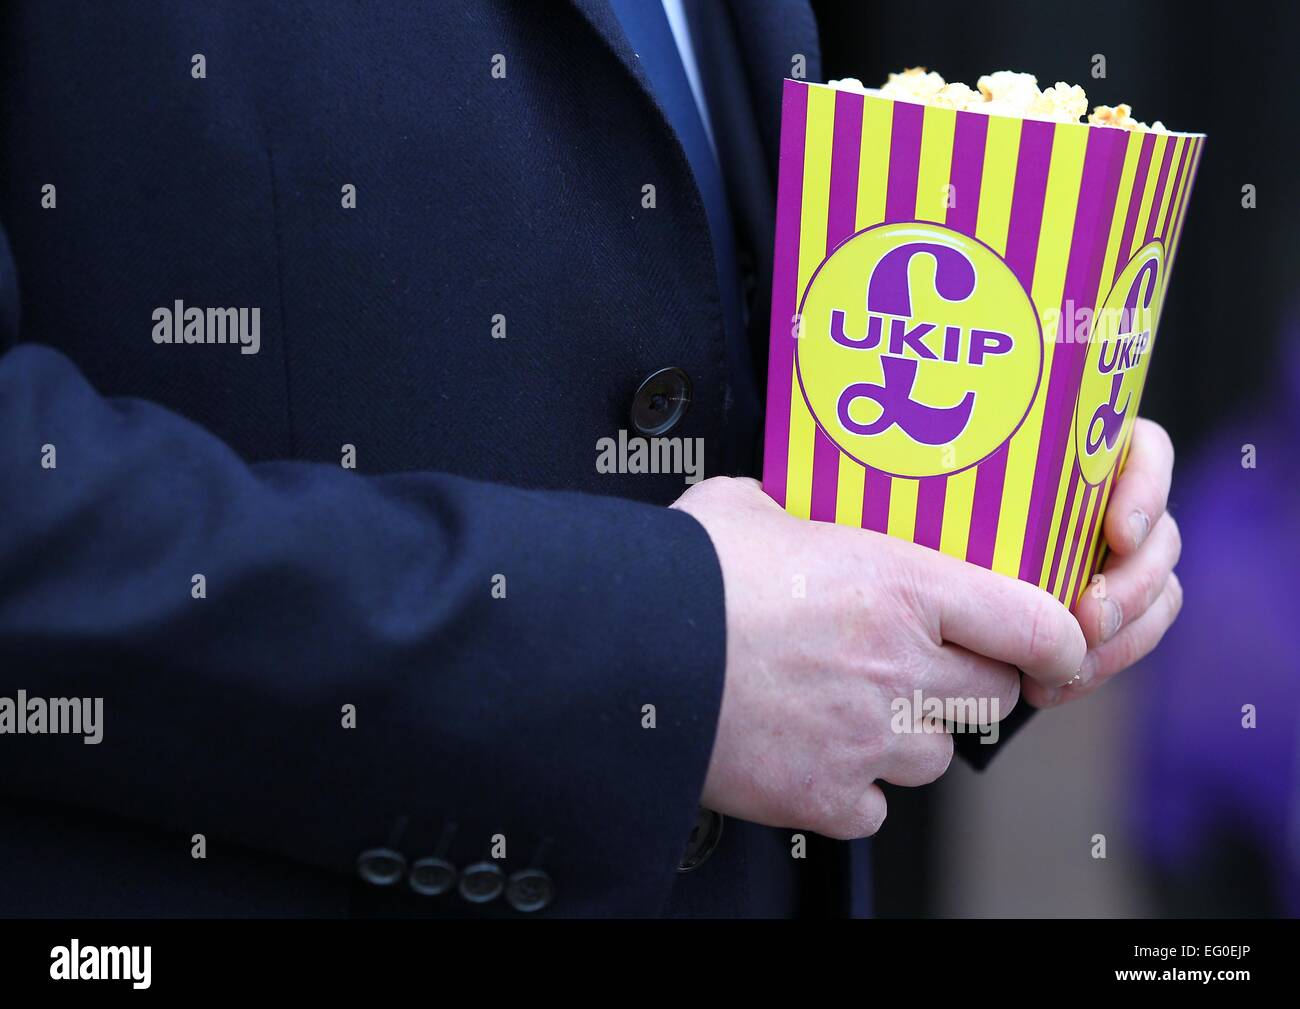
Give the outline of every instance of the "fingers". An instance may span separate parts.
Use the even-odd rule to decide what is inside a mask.
[[[937,607],[941,639],[1000,662],[1015,666],[1027,675],[1052,687],[1066,683],[1078,672],[1086,650],[1085,638],[1076,620],[1063,605],[1037,587],[928,550],[934,570],[921,572],[922,577],[930,578],[930,598]]]
[[[940,729],[928,731],[911,733],[897,745],[882,765],[879,773],[881,780],[904,787],[917,787],[931,783],[943,775],[950,765],[954,751],[954,743],[952,735]]]
[[[1172,474],[1174,450],[1168,435],[1160,425],[1139,417],[1134,427],[1131,449],[1123,471],[1117,479],[1106,512],[1103,525],[1106,541],[1114,552],[1122,556],[1134,552],[1144,541],[1166,509]]]
[[[713,477],[690,485],[670,507],[694,513],[695,509],[712,505],[734,511],[755,509],[761,511],[782,510],[778,504],[762,490],[761,484],[752,478]]]
[[[1019,697],[1021,677],[1017,668],[971,651],[959,645],[949,643],[941,645],[932,666],[917,684],[924,701],[934,701],[944,705],[944,720],[965,726],[990,724],[1006,717],[1014,707]]]
[[[896,699],[890,708],[896,713],[890,724],[895,736],[876,769],[880,779],[899,786],[916,787],[934,782],[948,770],[954,751],[953,738],[948,729],[951,724],[958,731],[979,731],[1005,718],[1018,702],[1021,676],[1017,669],[950,643],[939,647],[931,666],[918,680],[918,684],[900,709]]]
[[[948,770],[953,754],[953,739],[948,729],[951,724],[958,731],[977,731],[1005,718],[1015,706],[1019,696],[1021,674],[1015,668],[970,651],[956,644],[940,645],[929,668],[916,677],[916,685],[907,696],[891,699],[891,730],[894,735],[880,757],[875,772],[880,779],[899,786],[915,787],[933,782]]]
[[[1140,548],[1127,556],[1112,555],[1105,568],[1075,607],[1075,614],[1084,632],[1089,648],[1095,648],[1110,640],[1125,626],[1140,618],[1159,598],[1181,554],[1181,537],[1175,519],[1166,512],[1158,521]]]
[[[1183,589],[1176,574],[1171,574],[1159,598],[1141,617],[1110,641],[1088,654],[1080,673],[1079,690],[1094,687],[1117,673],[1141,660],[1156,647],[1181,610],[1183,599]]]
[[[1180,611],[1183,600],[1182,586],[1176,574],[1171,574],[1156,602],[1131,624],[1106,643],[1089,653],[1080,672],[1080,682],[1053,691],[1036,684],[1032,689],[1027,683],[1024,689],[1025,699],[1037,707],[1046,707],[1089,694],[1117,673],[1141,660],[1156,647]]]
[[[838,840],[853,840],[871,836],[878,832],[887,815],[887,802],[882,790],[875,782],[868,784],[861,797],[853,808],[843,813],[813,824],[811,828],[822,835]]]

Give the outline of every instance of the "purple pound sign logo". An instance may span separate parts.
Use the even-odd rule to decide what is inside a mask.
[[[1115,338],[1113,358],[1107,364],[1104,346],[1097,364],[1102,373],[1113,370],[1108,399],[1095,410],[1088,424],[1085,446],[1088,454],[1095,454],[1104,443],[1106,451],[1113,451],[1118,443],[1132,398],[1132,389],[1125,390],[1123,405],[1118,404],[1128,370],[1136,364],[1146,340],[1146,332],[1137,333],[1139,298],[1144,315],[1150,307],[1155,286],[1157,262],[1149,259],[1134,277],[1126,296],[1121,316],[1120,331]]]

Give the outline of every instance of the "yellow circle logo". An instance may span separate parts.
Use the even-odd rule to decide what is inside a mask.
[[[1088,484],[1100,484],[1110,474],[1136,420],[1138,399],[1144,382],[1151,349],[1155,315],[1161,303],[1164,253],[1160,243],[1154,242],[1143,247],[1124,268],[1093,321],[1075,418],[1076,449],[1081,473]]]
[[[815,272],[802,299],[797,355],[798,376],[806,401],[819,426],[835,444],[856,461],[893,475],[914,478],[961,471],[985,459],[1018,429],[1033,402],[1041,377],[1043,357],[1041,325],[1031,300],[1009,266],[984,243],[936,224],[914,222],[876,226],[858,233],[839,245]]]

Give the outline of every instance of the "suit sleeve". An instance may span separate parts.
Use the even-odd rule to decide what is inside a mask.
[[[650,914],[665,895],[691,827],[713,742],[726,657],[721,573],[707,533],[685,513],[611,498],[519,490],[434,473],[364,476],[332,465],[289,462],[247,464],[220,440],[182,417],[147,402],[102,398],[64,355],[42,346],[20,343],[0,358],[0,695],[103,698],[102,741],[94,746],[70,736],[0,734],[0,793],[78,806],[173,832],[186,856],[194,833],[206,835],[210,858],[228,843],[350,874],[361,850],[393,841],[410,859],[429,853],[445,825],[457,823],[453,853],[463,861],[488,856],[493,835],[505,835],[510,861],[522,865],[543,845],[559,901],[577,913]],[[0,321],[6,344],[17,339],[17,284],[0,237]]]

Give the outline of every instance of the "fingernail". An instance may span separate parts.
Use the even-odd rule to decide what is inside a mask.
[[[1100,622],[1100,636],[1102,643],[1110,640],[1119,630],[1123,620],[1121,609],[1112,598],[1104,598],[1101,605]]]
[[[1046,705],[1050,706],[1059,702],[1063,695],[1063,688],[1050,688],[1047,692],[1044,699]]]
[[[1086,658],[1079,670],[1071,681],[1069,685],[1078,688],[1084,687],[1090,683],[1093,678],[1095,671],[1090,660]]]
[[[1134,547],[1140,546],[1145,539],[1149,531],[1150,521],[1146,513],[1139,508],[1129,515],[1129,523],[1133,539]]]

